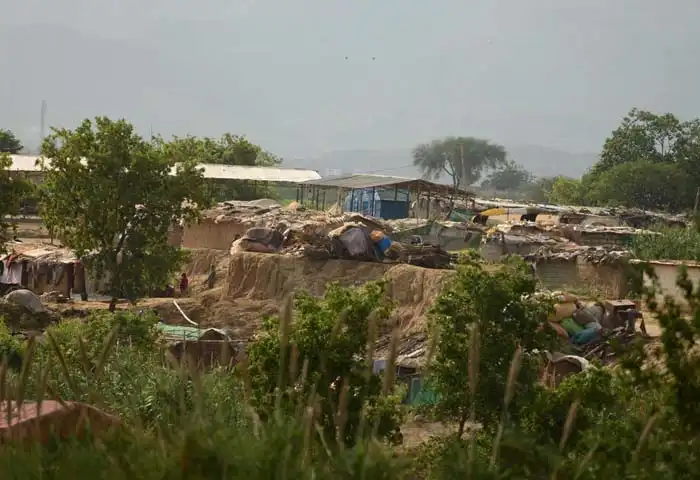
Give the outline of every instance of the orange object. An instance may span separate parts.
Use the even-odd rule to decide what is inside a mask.
[[[558,336],[564,340],[569,341],[569,336],[567,332],[562,326],[557,323],[553,322],[549,321],[551,322],[548,322],[549,326],[554,329]],[[541,332],[545,325],[546,324],[542,324],[538,327],[537,332]]]
[[[384,238],[385,234],[379,230],[375,230],[371,232],[370,236],[373,242],[378,242]]]

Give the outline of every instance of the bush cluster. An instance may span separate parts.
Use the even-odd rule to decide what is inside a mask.
[[[539,384],[543,350],[551,348],[551,334],[539,328],[551,306],[535,299],[535,286],[525,265],[513,260],[497,271],[487,272],[480,263],[468,259],[434,305],[423,375],[435,391],[437,401],[420,412],[446,423],[448,432],[411,449],[395,447],[401,440],[401,426],[413,407],[400,403],[406,391],[395,376],[398,336],[392,335],[391,306],[380,282],[353,288],[330,287],[322,299],[299,294],[284,307],[279,318],[267,319],[259,337],[249,346],[247,359],[236,365],[202,372],[172,361],[152,315],[121,312],[94,314],[83,320],[68,320],[49,328],[42,340],[22,343],[0,326],[0,352],[21,352],[24,361],[20,372],[0,368],[0,394],[6,399],[58,398],[89,403],[120,417],[124,426],[106,435],[30,446],[8,442],[0,451],[0,465],[5,479],[78,478],[87,475],[106,479],[221,478],[505,479],[696,478],[700,468],[697,446],[700,432],[700,365],[693,349],[700,331],[700,291],[681,278],[694,312],[687,320],[673,303],[651,306],[664,332],[655,350],[638,345],[619,356],[624,359],[616,368],[598,368],[567,378],[555,391]],[[391,336],[383,374],[373,373],[376,339],[383,335]]]

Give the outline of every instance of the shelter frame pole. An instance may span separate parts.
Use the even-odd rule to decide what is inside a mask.
[[[426,216],[426,220],[429,220],[430,216],[430,203],[431,197],[430,192],[427,192],[427,197]]]

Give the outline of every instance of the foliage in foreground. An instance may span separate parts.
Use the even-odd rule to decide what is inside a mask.
[[[454,421],[458,424],[458,437],[462,436],[467,421],[478,415],[479,421],[487,425],[497,424],[503,410],[502,401],[506,392],[503,379],[508,376],[511,360],[519,349],[525,352],[520,356],[519,374],[514,384],[514,411],[531,400],[532,390],[540,373],[542,360],[538,353],[547,346],[548,333],[537,329],[545,321],[551,305],[534,298],[536,282],[529,269],[520,259],[512,258],[500,269],[492,273],[485,270],[482,263],[464,258],[466,263],[460,266],[455,279],[437,300],[431,312],[435,332],[439,337],[435,357],[430,366],[431,383],[441,400],[436,407],[440,419]],[[480,364],[474,364],[469,354],[476,341],[480,354]]]
[[[401,397],[394,395],[394,384],[383,384],[379,376],[372,373],[374,356],[373,349],[379,329],[386,325],[392,305],[387,301],[383,283],[368,283],[357,289],[340,288],[337,284],[331,284],[322,299],[316,299],[306,294],[298,294],[295,300],[296,317],[292,320],[290,307],[284,310],[281,321],[268,318],[258,339],[249,350],[250,374],[253,397],[259,413],[265,418],[278,408],[292,413],[317,402],[321,405],[317,420],[327,438],[333,440],[337,437],[345,444],[351,445],[364,436],[368,437],[373,432],[380,438],[398,441],[401,416],[398,407]]]
[[[225,367],[204,373],[170,364],[164,359],[152,317],[124,313],[94,315],[86,321],[71,320],[50,328],[47,341],[25,346],[25,371],[19,374],[0,374],[0,393],[37,399],[42,393],[91,402],[123,418],[124,429],[101,439],[57,443],[28,449],[10,445],[0,450],[0,464],[5,478],[76,478],[86,474],[102,478],[240,478],[519,479],[542,478],[573,479],[659,479],[696,478],[700,468],[697,446],[700,435],[700,413],[696,400],[700,394],[700,358],[691,353],[700,334],[700,291],[681,278],[693,310],[688,320],[682,318],[675,304],[651,305],[664,332],[657,353],[636,347],[618,369],[597,369],[567,379],[555,392],[536,385],[517,385],[527,379],[524,357],[529,349],[514,347],[508,325],[528,326],[539,314],[511,324],[506,320],[520,310],[527,313],[527,298],[514,295],[522,286],[517,275],[487,278],[474,271],[480,279],[512,299],[504,305],[500,296],[486,296],[480,308],[490,313],[477,329],[494,329],[498,323],[510,361],[481,335],[481,343],[468,338],[467,365],[477,365],[478,382],[465,379],[471,398],[493,398],[497,406],[476,404],[475,420],[485,424],[472,435],[436,437],[410,452],[392,451],[386,443],[372,437],[329,435],[326,422],[338,420],[346,410],[332,407],[333,395],[313,397],[321,403],[294,401],[292,383],[278,378],[292,366],[302,364],[298,374],[286,378],[305,378],[305,392],[327,386],[327,382],[309,380],[328,378],[321,356],[335,369],[348,364],[350,374],[365,363],[344,354],[361,351],[362,329],[373,325],[359,314],[370,316],[382,303],[378,285],[348,290],[337,288],[324,299],[298,298],[299,311],[275,328],[270,324],[250,362],[232,372]],[[458,320],[477,299],[469,295],[457,296],[454,288],[444,292],[438,304],[453,306]],[[518,414],[493,416],[499,408],[506,412],[514,398]],[[442,348],[445,362],[449,356],[443,335],[435,350]],[[651,361],[662,362],[666,368],[640,368]],[[489,362],[503,358],[506,364],[492,369]],[[461,279],[468,291],[477,292],[477,287]],[[509,316],[499,317],[500,307],[506,306]],[[384,376],[384,385],[391,385],[391,375]],[[531,391],[518,400],[522,387]],[[0,333],[0,341],[11,341],[8,335]],[[282,354],[285,337],[288,355]],[[337,413],[332,420],[324,411]],[[463,361],[463,350],[455,360]]]

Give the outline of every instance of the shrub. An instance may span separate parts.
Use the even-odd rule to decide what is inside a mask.
[[[631,249],[634,255],[641,260],[683,260],[700,261],[700,232],[695,228],[679,228],[660,227],[652,229],[652,233],[636,235],[632,238]]]
[[[552,306],[534,299],[536,281],[523,261],[511,257],[501,268],[494,272],[487,271],[482,264],[466,259],[463,265],[459,266],[456,278],[438,298],[431,312],[431,318],[439,336],[435,358],[430,367],[430,379],[439,398],[436,411],[443,419],[457,422],[459,426],[458,437],[463,434],[465,425],[471,416],[483,423],[493,425],[501,415],[510,363],[517,349],[522,348],[520,372],[515,383],[515,410],[530,401],[542,365],[537,352],[548,345],[547,333],[537,331]],[[473,386],[478,376],[478,389],[473,394]],[[478,340],[474,337],[478,331]]]
[[[252,384],[253,400],[262,418],[269,418],[281,408],[288,412],[303,411],[304,407],[318,404],[318,421],[328,437],[350,445],[355,443],[358,437],[370,434],[370,424],[380,436],[397,439],[400,416],[398,410],[399,396],[381,396],[392,392],[393,384],[383,389],[381,377],[372,373],[372,355],[369,346],[373,348],[378,329],[385,325],[392,308],[386,297],[383,283],[368,283],[358,288],[342,288],[336,284],[330,285],[323,298],[318,299],[302,293],[294,298],[295,314],[293,321],[290,307],[286,308],[280,319],[270,319],[264,324],[262,333],[249,349],[249,373]]]

